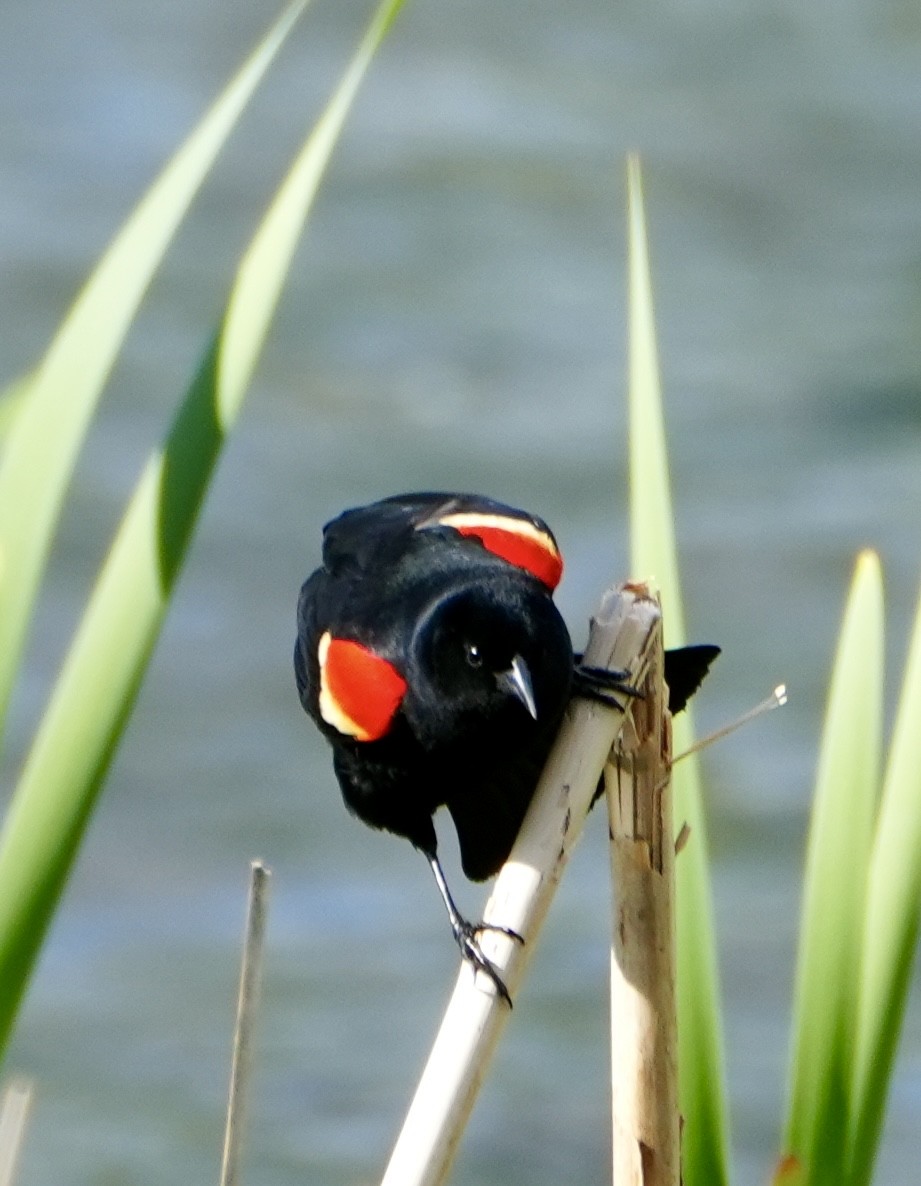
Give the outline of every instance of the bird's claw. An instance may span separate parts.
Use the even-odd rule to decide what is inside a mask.
[[[513,929],[502,925],[482,922],[474,925],[470,924],[473,933],[476,934],[483,931],[491,931],[503,934],[512,939],[518,943],[523,945],[525,941],[522,935]]]
[[[478,936],[481,931],[492,931],[501,933],[519,943],[524,943],[523,937],[513,929],[495,924],[483,923],[474,924],[460,917],[453,925],[454,935],[464,960],[471,964],[475,972],[483,972],[492,982],[498,995],[512,1008],[513,1002],[506,986],[497,968],[482,950]]]
[[[614,693],[633,698],[643,698],[642,690],[624,682],[629,673],[625,670],[613,670],[583,664],[579,662],[574,668],[573,681],[573,688],[576,695],[602,703],[615,708],[622,712],[626,711],[625,706],[616,697]]]

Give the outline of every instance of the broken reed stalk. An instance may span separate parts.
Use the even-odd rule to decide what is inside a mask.
[[[246,1095],[250,1076],[253,1032],[258,1008],[262,977],[265,925],[271,872],[261,861],[252,861],[251,876],[240,980],[220,1181],[220,1186],[237,1186],[243,1137]]]
[[[610,825],[614,918],[611,967],[613,1179],[617,1186],[680,1186],[680,1125],[678,1097],[674,877],[675,846],[670,791],[671,724],[664,681],[661,626],[650,635],[649,661],[641,688],[644,695],[631,705],[630,717],[605,776]]]
[[[26,1122],[31,1101],[32,1090],[30,1085],[21,1081],[14,1081],[6,1089],[0,1109],[0,1186],[12,1186],[24,1135]]]
[[[526,940],[524,945],[491,930],[480,933],[482,948],[496,966],[513,999],[522,980],[524,969],[569,855],[580,834],[606,760],[624,719],[623,712],[588,700],[575,699],[567,712],[510,857],[500,873],[486,909],[485,922],[513,929]],[[437,1186],[445,1180],[493,1052],[509,1014],[508,1005],[497,995],[490,979],[464,964],[383,1180],[383,1186]],[[633,584],[609,589],[593,622],[584,660],[587,665],[629,670],[628,683],[642,678],[648,637],[659,621],[659,610],[645,586]]]

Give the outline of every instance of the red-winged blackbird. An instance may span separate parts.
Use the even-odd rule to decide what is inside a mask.
[[[622,689],[615,675],[581,667],[551,594],[562,576],[563,561],[552,533],[541,519],[477,495],[437,493],[401,495],[345,512],[324,527],[323,564],[303,585],[299,599],[295,670],[301,703],[333,746],[334,766],[347,807],[367,824],[407,837],[428,858],[463,956],[488,974],[507,1000],[506,988],[476,941],[482,926],[468,922],[457,910],[440,865],[432,817],[439,806],[447,806],[457,831],[464,874],[477,882],[495,874],[509,854],[568,701],[573,693],[605,698]],[[699,685],[719,648],[706,646],[667,652],[666,673],[672,711],[679,711]]]

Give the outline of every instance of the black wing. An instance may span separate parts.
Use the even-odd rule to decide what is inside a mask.
[[[297,610],[297,637],[294,650],[294,666],[297,689],[303,707],[314,719],[320,721],[317,700],[319,688],[319,669],[317,659],[317,645],[322,631],[317,620],[318,600],[321,594],[321,588],[329,578],[323,569],[314,572],[301,588]]]
[[[325,526],[323,538],[323,561],[328,571],[336,575],[371,571],[392,561],[410,546],[413,533],[420,531],[440,531],[455,547],[461,538],[451,521],[458,516],[472,516],[484,519],[526,524],[557,547],[552,532],[540,518],[492,499],[468,493],[434,492],[418,492],[393,496],[365,506],[347,510]],[[481,546],[470,539],[470,546]]]

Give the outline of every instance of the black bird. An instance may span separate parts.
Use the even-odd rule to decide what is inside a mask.
[[[423,493],[398,496],[345,512],[324,527],[323,565],[302,585],[294,666],[301,703],[333,746],[334,766],[347,808],[368,824],[408,838],[428,859],[463,957],[488,974],[507,1001],[506,988],[476,939],[483,925],[470,923],[458,912],[440,865],[432,816],[446,805],[457,830],[464,875],[477,882],[495,874],[509,855],[570,696],[577,694],[605,698],[624,689],[613,675],[582,668],[573,652],[569,633],[551,597],[564,568],[557,543],[543,520],[492,500],[468,494]],[[679,711],[697,688],[720,648],[706,645],[666,653],[666,674],[672,711]]]

